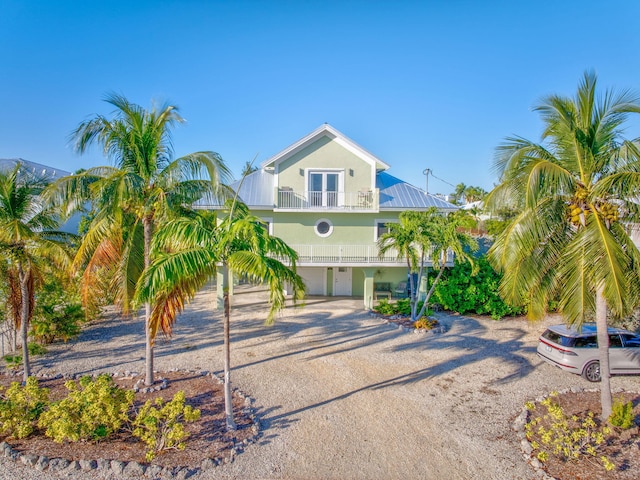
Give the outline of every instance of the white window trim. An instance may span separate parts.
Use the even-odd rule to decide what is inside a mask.
[[[378,224],[381,223],[399,223],[399,219],[398,218],[394,218],[388,219],[382,218],[380,219],[374,219],[374,233],[373,231],[374,242],[378,242]]]
[[[268,224],[268,231],[269,235],[273,235],[273,217],[260,217],[262,221],[263,221]]]
[[[310,174],[315,173],[338,173],[338,192],[344,192],[344,168],[304,168],[304,188],[308,193],[309,189],[309,178]]]
[[[315,223],[314,228],[314,232],[315,232],[317,236],[324,238],[328,237],[333,233],[334,227],[333,223],[328,219],[326,218],[319,218]],[[329,226],[329,230],[327,233],[323,234],[319,232],[317,227],[321,222],[326,222]]]

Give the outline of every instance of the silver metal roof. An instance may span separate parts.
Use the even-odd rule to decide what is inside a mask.
[[[434,207],[439,209],[454,210],[458,209],[458,207],[442,199],[427,193],[423,190],[399,179],[385,172],[379,172],[376,176],[376,186],[379,190],[380,194],[380,209],[424,209]]]
[[[428,194],[422,190],[385,172],[378,172],[376,178],[376,185],[380,193],[380,210],[419,210],[434,207],[445,210],[456,210],[458,207],[436,196]],[[239,198],[249,207],[253,209],[270,209],[274,207],[273,201],[274,195],[274,174],[269,170],[261,169],[246,176],[243,182],[237,181],[229,186],[235,191],[239,191]],[[219,204],[203,201],[196,204],[201,208],[218,208]]]
[[[0,169],[5,170],[13,169],[17,163],[21,163],[23,166],[34,174],[43,176],[53,180],[70,175],[70,172],[54,168],[53,167],[30,161],[19,158],[13,158],[11,159],[0,159]]]
[[[240,185],[241,181],[237,181],[230,185],[233,190],[239,193],[240,198],[248,207],[265,207],[269,208],[273,207],[274,189],[274,174],[270,171],[260,169],[246,176]]]

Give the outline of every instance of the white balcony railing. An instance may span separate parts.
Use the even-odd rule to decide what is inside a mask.
[[[378,190],[363,190],[356,192],[307,191],[295,191],[286,187],[282,187],[276,190],[276,208],[282,210],[318,210],[377,211],[379,202],[378,199]]]
[[[298,265],[322,265],[345,264],[372,265],[385,265],[402,266],[406,265],[406,259],[402,258],[398,259],[395,251],[387,251],[384,256],[379,257],[378,252],[378,248],[374,245],[290,245],[298,254]],[[447,256],[447,266],[453,265],[453,255],[450,251]],[[432,264],[430,256],[427,257],[425,266],[431,266]]]

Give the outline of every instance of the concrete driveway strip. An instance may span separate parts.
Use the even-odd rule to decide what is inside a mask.
[[[304,308],[287,308],[272,327],[264,327],[266,293],[254,287],[238,287],[232,309],[232,383],[255,398],[264,430],[259,441],[238,455],[233,463],[197,475],[203,479],[501,479],[508,480],[537,478],[520,454],[519,441],[510,426],[526,401],[549,392],[573,386],[592,387],[584,380],[541,363],[535,356],[536,341],[545,324],[531,324],[521,318],[497,321],[442,314],[437,315],[448,331],[433,335],[407,333],[362,310],[362,299],[309,297]],[[77,342],[54,346],[48,355],[36,361],[35,369],[89,373],[105,371],[144,371],[143,325],[140,319],[125,321],[112,314],[88,327]],[[222,339],[221,314],[210,307],[216,303],[214,291],[201,292],[177,322],[173,339],[156,345],[156,368],[160,371],[187,369],[222,370]],[[37,472],[0,460],[0,478],[60,479],[49,472]],[[613,377],[613,386],[637,390],[638,377]],[[94,471],[91,477],[79,473],[76,478],[97,478]]]

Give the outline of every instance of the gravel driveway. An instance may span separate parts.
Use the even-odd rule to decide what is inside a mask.
[[[303,309],[288,308],[271,327],[264,327],[266,293],[241,286],[236,292],[232,314],[232,383],[255,398],[264,430],[259,442],[247,448],[233,463],[201,474],[197,478],[278,479],[532,479],[537,477],[522,458],[511,424],[526,401],[553,390],[574,386],[592,387],[588,382],[538,361],[535,354],[536,341],[545,324],[531,324],[521,319],[495,320],[438,314],[439,320],[448,328],[445,334],[431,335],[408,333],[362,310],[362,299],[310,297]],[[126,320],[107,314],[104,319],[89,326],[77,341],[54,346],[46,356],[37,358],[33,370],[59,372],[144,371],[143,327],[140,319]],[[202,292],[179,319],[171,341],[159,340],[156,349],[156,370],[165,371],[175,368],[221,371],[222,367],[222,341],[221,314],[210,309],[216,298],[212,292]],[[49,479],[70,478],[37,471],[0,459],[0,478]],[[638,390],[638,377],[613,377],[612,387]],[[78,474],[72,478],[98,478],[94,475]]]

